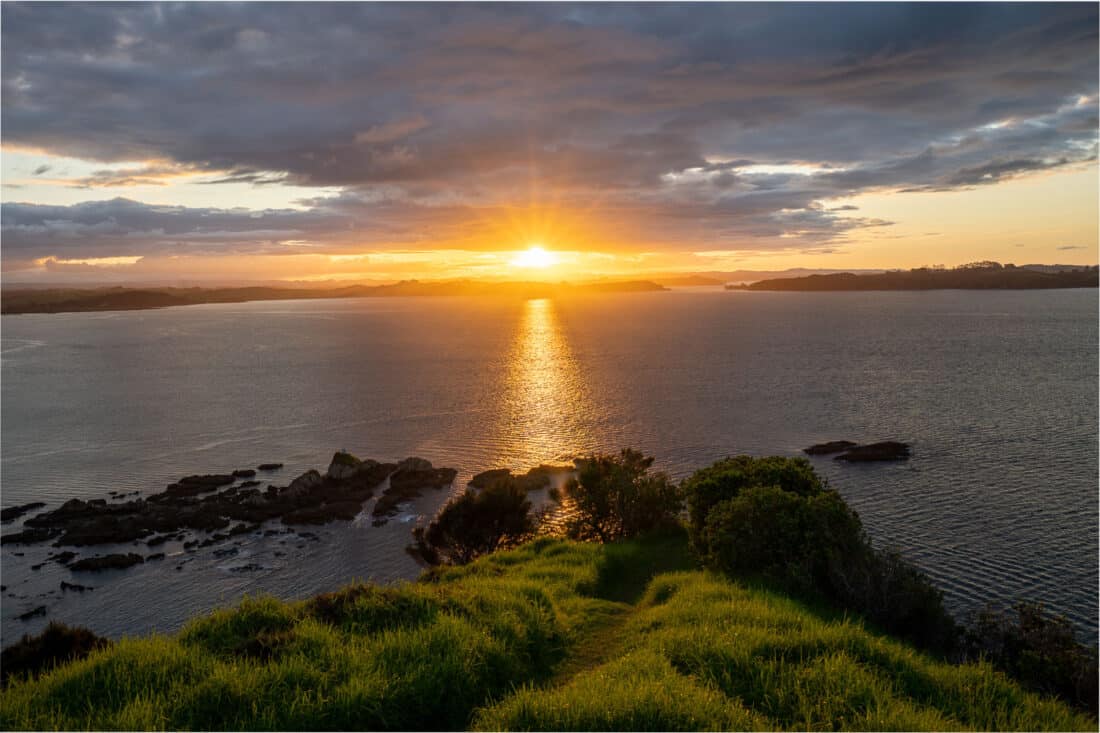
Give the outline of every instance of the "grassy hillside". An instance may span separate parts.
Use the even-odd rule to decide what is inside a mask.
[[[0,725],[5,729],[553,729],[1096,729],[1096,722],[1057,703],[1026,692],[986,665],[953,666],[939,663],[898,642],[867,632],[859,623],[818,612],[779,596],[694,569],[682,534],[602,546],[545,538],[462,567],[439,570],[420,582],[389,589],[359,585],[297,604],[259,598],[194,622],[176,636],[127,640],[33,680],[16,681],[0,695]]]

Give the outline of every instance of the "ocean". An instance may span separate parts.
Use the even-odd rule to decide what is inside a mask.
[[[416,455],[460,471],[452,490],[429,491],[385,526],[373,526],[368,515],[307,530],[315,534],[252,535],[190,552],[174,541],[160,547],[168,557],[123,571],[75,574],[46,557],[58,551],[48,545],[3,545],[0,564],[3,645],[56,619],[112,637],[174,631],[194,615],[237,602],[244,594],[304,598],[360,578],[386,582],[415,578],[420,569],[404,551],[414,526],[425,521],[476,472],[497,466],[520,469],[593,451],[635,447],[656,457],[655,467],[677,478],[726,455],[798,455],[812,443],[834,440],[909,442],[914,452],[909,462],[847,465],[824,456],[810,460],[856,510],[876,545],[897,547],[944,591],[949,608],[961,617],[984,605],[1030,598],[1070,617],[1083,640],[1096,642],[1098,605],[1098,292],[1090,290],[830,293],[761,293],[687,287],[667,292],[592,295],[534,300],[503,298],[392,298],[216,304],[131,312],[3,316],[0,322],[0,497],[4,507],[39,500],[54,508],[69,498],[108,498],[109,491],[155,493],[185,474],[225,472],[276,460],[287,465],[269,479],[281,486],[308,468],[324,469],[338,448],[381,461]],[[79,548],[82,556],[118,551],[153,552],[140,546]],[[82,593],[59,590],[61,580],[94,587]],[[22,622],[16,616],[42,605],[48,614]],[[19,531],[19,520],[3,526],[4,534]]]

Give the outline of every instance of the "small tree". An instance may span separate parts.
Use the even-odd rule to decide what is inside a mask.
[[[582,461],[578,477],[567,482],[562,489],[551,491],[551,498],[560,504],[571,505],[572,513],[566,521],[566,534],[575,539],[608,542],[633,536],[675,523],[682,504],[678,490],[665,473],[648,473],[654,459],[631,449],[623,449],[618,456],[602,454],[591,455]]]
[[[534,532],[535,522],[526,493],[514,480],[494,481],[479,492],[468,488],[464,494],[447,503],[426,528],[418,527],[413,531],[416,552],[429,564],[466,564],[480,556],[523,541]]]

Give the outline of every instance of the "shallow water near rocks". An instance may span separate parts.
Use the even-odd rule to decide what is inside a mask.
[[[500,466],[522,469],[589,451],[633,446],[656,456],[658,467],[677,476],[734,453],[799,455],[805,446],[828,440],[904,440],[913,446],[909,462],[845,465],[827,456],[810,459],[860,514],[875,543],[895,546],[929,573],[959,614],[991,600],[1037,599],[1072,617],[1085,639],[1097,638],[1097,307],[1096,290],[892,293],[738,293],[704,288],[546,300],[407,298],[223,304],[120,313],[3,316],[0,351],[2,506],[45,500],[51,510],[70,498],[107,498],[110,491],[157,493],[185,474],[225,472],[277,460],[286,467],[259,478],[282,485],[309,468],[324,468],[337,448],[382,461],[417,455],[460,471],[452,490],[428,491],[382,527],[371,526],[371,499],[358,519],[288,533],[276,522],[253,534],[189,552],[179,543],[77,549],[81,557],[112,552],[167,553],[165,558],[120,571],[74,573],[45,559],[61,550],[44,545],[2,547],[2,635],[5,646],[54,618],[112,636],[174,630],[194,615],[259,592],[300,599],[359,578],[387,581],[416,577],[419,568],[404,551],[412,530],[477,471]],[[48,616],[19,622],[17,615],[46,604]],[[61,581],[94,587],[87,592],[61,591]],[[5,534],[19,530],[19,520],[2,526]]]

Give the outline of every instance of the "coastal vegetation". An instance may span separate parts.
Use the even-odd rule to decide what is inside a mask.
[[[750,284],[725,286],[729,290],[772,291],[870,291],[960,289],[1047,289],[1097,287],[1100,282],[1100,270],[1097,266],[1087,267],[1068,267],[1057,272],[989,261],[972,263],[951,269],[928,267],[871,274],[838,273],[810,275],[803,277],[761,280]]]
[[[194,620],[178,634],[89,645],[71,655],[55,654],[39,671],[13,672],[0,698],[2,729],[527,729],[562,730],[836,729],[1095,730],[1095,688],[1091,707],[1057,689],[1025,690],[1028,672],[1087,671],[1094,660],[1041,611],[1021,613],[1019,621],[991,616],[964,641],[943,609],[939,595],[922,574],[898,556],[871,548],[855,513],[800,459],[738,456],[702,469],[678,486],[651,468],[652,459],[628,449],[619,454],[586,456],[555,497],[575,515],[565,528],[576,539],[531,535],[535,528],[522,477],[503,470],[478,475],[479,487],[448,503],[419,539],[439,554],[418,582],[385,587],[357,583],[303,602],[248,597],[237,607]],[[676,521],[686,500],[687,526]],[[989,653],[967,656],[983,642]]]
[[[577,284],[538,282],[498,282],[463,280],[443,281],[407,280],[386,285],[357,285],[330,287],[193,287],[189,288],[159,287],[138,288],[131,287],[23,289],[6,288],[0,296],[0,314],[12,314],[139,310],[209,303],[236,303],[254,301],[356,298],[367,297],[470,296],[500,296],[536,298],[567,294],[662,291],[668,289],[654,282],[642,280],[601,282]]]

